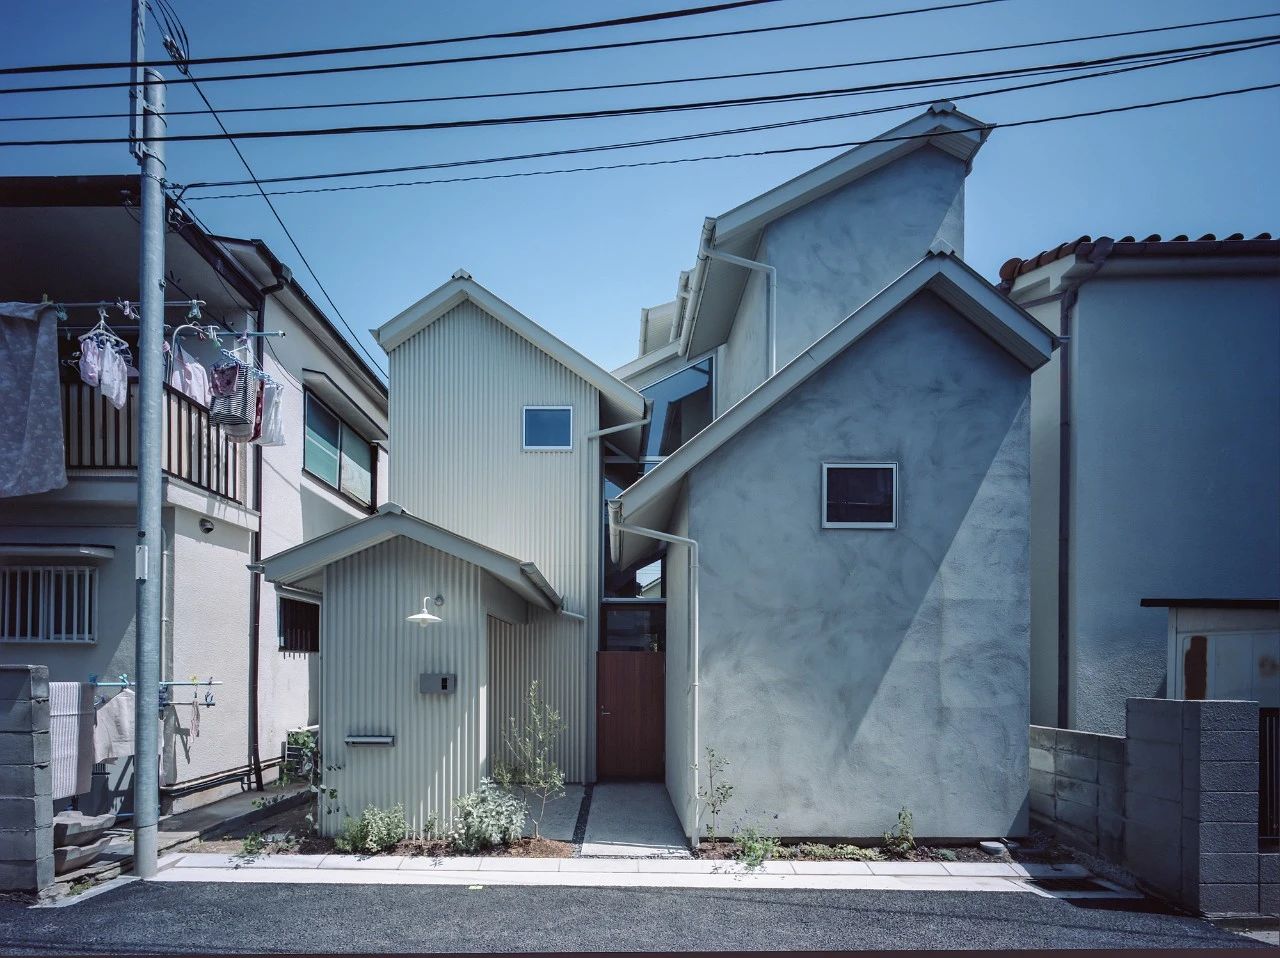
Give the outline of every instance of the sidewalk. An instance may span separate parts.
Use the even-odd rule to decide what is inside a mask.
[[[490,886],[497,885],[607,887],[868,890],[1032,893],[1048,897],[1136,898],[1135,893],[1095,878],[1082,866],[987,863],[949,863],[767,862],[755,870],[734,862],[648,858],[626,859],[545,859],[498,857],[425,857],[325,855],[270,855],[255,857],[189,853],[164,857],[157,882],[201,882]],[[1047,891],[1027,882],[1045,879],[1088,879],[1095,889],[1070,892]]]

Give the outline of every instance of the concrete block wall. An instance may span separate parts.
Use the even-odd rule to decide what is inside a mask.
[[[0,665],[0,890],[36,892],[50,884],[54,876],[52,825],[52,785],[49,716],[48,670],[46,666]]]
[[[1122,855],[1124,824],[1124,797],[1123,780],[1125,741],[1123,737],[1036,726],[1032,726],[1030,732],[1030,809],[1032,821],[1055,832],[1060,840],[1083,851],[1117,861]]]
[[[1126,733],[1123,737],[1033,726],[1031,730],[1031,788],[1029,800],[1033,820],[1068,844],[1123,866],[1149,891],[1192,910],[1211,915],[1252,915],[1280,913],[1280,853],[1260,853],[1258,834],[1258,707],[1256,702],[1129,699],[1126,703]]]

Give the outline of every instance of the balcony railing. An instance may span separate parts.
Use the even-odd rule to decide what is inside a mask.
[[[163,414],[164,444],[162,467],[167,474],[232,501],[241,502],[241,446],[229,440],[220,428],[210,424],[208,410],[180,392],[165,385]],[[139,405],[137,384],[131,382],[125,407],[117,411],[97,390],[79,381],[63,383],[64,442],[68,469],[95,470],[132,470],[137,468],[139,446],[138,429]]]

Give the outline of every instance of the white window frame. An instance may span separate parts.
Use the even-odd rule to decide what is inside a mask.
[[[99,570],[92,566],[42,566],[5,566],[0,569],[0,580],[4,580],[6,573],[21,573],[38,576],[41,633],[9,636],[0,632],[0,644],[35,643],[50,645],[91,645],[96,643],[99,607]],[[55,616],[53,611],[54,593],[52,582],[53,576],[70,577],[84,576],[87,580],[89,609],[75,613],[74,620],[83,626],[77,632],[54,634],[52,628]],[[7,583],[0,581],[0,630],[7,623],[9,616]],[[67,592],[64,584],[62,619],[65,628],[68,617]],[[82,596],[70,601],[78,601]]]
[[[560,452],[569,452],[573,450],[574,409],[572,405],[524,405],[522,409],[521,423],[522,427],[522,450],[527,451]],[[569,412],[569,444],[565,446],[540,446],[528,444],[527,427],[527,413],[531,410],[544,410],[565,411]]]
[[[837,461],[822,463],[822,472],[820,510],[821,527],[825,529],[844,529],[889,530],[896,529],[897,525],[899,499],[898,462],[859,462]],[[892,477],[892,505],[893,513],[891,522],[841,522],[829,521],[827,517],[828,499],[828,471],[833,468],[840,469],[890,469]]]

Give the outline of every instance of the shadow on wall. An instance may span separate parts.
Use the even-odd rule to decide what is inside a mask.
[[[1009,834],[1026,821],[1025,761],[1028,688],[1027,513],[1028,373],[962,318],[920,300],[843,356],[740,436],[737,444],[702,466],[696,483],[711,490],[695,510],[695,537],[703,534],[705,741],[733,759],[742,799],[737,812],[793,836],[870,837],[885,831],[902,805],[912,807],[919,834],[940,837]],[[821,461],[898,461],[900,526],[895,531],[819,529]]]
[[[303,541],[307,541],[358,520],[358,516],[336,504],[332,499],[312,487],[313,480],[304,475],[299,484]],[[339,494],[334,492],[329,494],[335,497]]]

